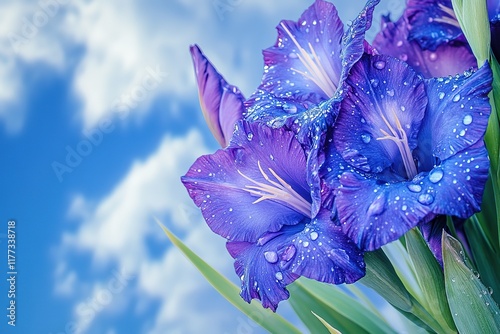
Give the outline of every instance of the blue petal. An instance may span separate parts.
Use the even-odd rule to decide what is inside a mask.
[[[294,137],[293,133],[280,129],[271,129],[261,124],[242,122],[238,125],[230,146],[224,150],[219,150],[214,154],[200,157],[189,170],[182,180],[195,204],[200,207],[207,223],[214,232],[230,240],[255,242],[262,233],[278,231],[283,225],[292,225],[300,223],[306,216],[283,201],[265,200],[253,204],[259,197],[248,192],[248,186],[255,185],[247,178],[266,184],[270,184],[259,168],[259,164],[271,180],[277,181],[272,174],[271,169],[287,183],[297,193],[302,197],[304,201],[310,203],[309,188],[306,181],[306,160],[304,152],[301,146]]]
[[[395,143],[391,140],[376,140],[385,136],[384,132],[392,133],[391,128],[395,130],[400,126],[407,136],[410,149],[416,148],[416,139],[427,101],[423,81],[407,64],[395,58],[384,56],[373,56],[365,55],[353,68],[346,82],[350,89],[342,103],[338,118],[335,124],[333,139],[338,152],[353,166],[367,172],[379,173],[390,166],[400,175],[405,175],[401,155]]]
[[[419,227],[423,237],[431,251],[440,265],[443,266],[442,251],[442,233],[444,229],[449,233],[446,223],[447,217],[442,215],[440,215],[434,219],[424,224]]]
[[[283,20],[277,28],[278,36],[276,44],[272,47],[264,50],[265,71],[262,84],[259,88],[280,98],[302,101],[310,106],[332,97],[338,84],[342,68],[341,61],[341,41],[343,33],[343,25],[333,4],[320,0],[316,0],[302,15],[298,22]],[[314,61],[312,65],[308,60]],[[314,67],[315,71],[307,65]]]
[[[429,169],[433,163],[432,155],[443,160],[477,142],[483,138],[488,123],[488,119],[491,109],[489,102],[488,95],[491,89],[492,75],[490,67],[486,64],[475,72],[455,77],[431,79],[426,81],[429,100],[425,118],[418,137],[419,149],[415,152],[422,164],[422,169]]]
[[[435,51],[426,50],[422,49],[416,41],[408,41],[408,35],[409,31],[407,20],[403,17],[396,22],[391,22],[389,17],[383,17],[382,30],[376,37],[373,43],[374,47],[381,53],[395,57],[407,62],[416,72],[427,78],[448,76],[463,72],[477,66],[476,60],[470,48],[467,44],[460,44],[444,43],[437,47]]]
[[[285,287],[296,279],[301,276],[333,284],[352,283],[364,276],[365,266],[362,253],[346,235],[339,228],[331,223],[328,212],[324,209],[318,218],[306,224],[283,228],[280,232],[262,237],[263,242],[256,243],[228,242],[227,247],[232,256],[236,259],[235,268],[242,281],[242,296],[248,303],[253,299],[258,299],[262,301],[263,306],[275,310],[280,301],[288,298],[289,294]]]
[[[203,114],[211,132],[222,147],[226,147],[228,145],[234,130],[235,125],[243,116],[245,98],[241,93],[238,88],[227,83],[203,54],[197,45],[193,45],[190,49],[193,60],[199,93],[199,99]]]
[[[352,238],[362,250],[373,250],[399,238],[410,229],[420,224],[424,224],[438,215],[450,215],[465,219],[480,210],[483,189],[488,176],[489,162],[487,152],[483,144],[480,142],[443,161],[428,172],[419,173],[413,180],[393,183],[384,183],[376,179],[368,179],[357,174],[348,172],[343,174],[340,180],[341,184],[335,199],[336,208],[344,232]]]
[[[411,28],[409,36],[409,40],[416,40],[424,50],[435,50],[441,44],[456,40],[463,41],[463,35],[456,18],[453,13],[451,0],[409,0],[407,6],[405,13]]]

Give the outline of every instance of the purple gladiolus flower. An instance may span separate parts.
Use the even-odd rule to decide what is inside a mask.
[[[212,64],[208,60],[197,45],[193,45],[190,49],[193,61],[198,86],[200,103],[203,114],[211,132],[222,147],[226,147],[229,144],[236,122],[242,119],[244,110],[244,97],[238,88],[227,83],[224,78],[220,75]]]
[[[227,249],[235,259],[235,269],[242,282],[241,296],[248,302],[255,298],[261,300],[264,307],[275,310],[279,302],[289,297],[286,286],[301,276],[332,284],[352,283],[364,276],[365,269],[362,252],[343,232],[339,225],[332,223],[329,210],[322,208],[318,214],[313,214],[309,186],[306,180],[306,158],[304,150],[292,132],[282,129],[272,129],[261,123],[249,123],[243,120],[237,126],[231,142],[227,148],[199,158],[182,179],[191,197],[200,208],[207,223],[213,231],[227,239]]]
[[[374,39],[373,46],[377,49],[379,53],[396,57],[406,62],[413,67],[413,69],[426,78],[441,77],[458,74],[477,67],[476,59],[468,45],[463,43],[443,43],[434,50],[424,50],[417,41],[409,39],[409,25],[404,15],[396,22],[391,22],[389,17],[383,17],[382,30]]]
[[[337,109],[330,106],[315,108],[321,103],[332,99],[339,100],[342,90],[343,83],[351,68],[364,52],[371,51],[364,39],[365,32],[370,28],[374,7],[380,0],[369,0],[365,7],[346,32],[333,3],[321,0],[316,0],[302,15],[297,22],[286,20],[281,21],[277,28],[278,37],[275,45],[263,51],[265,68],[261,85],[245,104],[248,109],[247,119],[253,121],[263,121],[274,127],[285,125],[297,132],[303,130],[304,138],[310,134],[308,125],[319,118],[322,123],[332,123]]]
[[[461,218],[467,218],[479,210],[484,186],[488,175],[489,161],[483,138],[487,126],[490,109],[488,94],[491,89],[492,74],[487,64],[475,72],[453,77],[423,79],[407,64],[393,57],[365,55],[353,68],[346,82],[350,89],[342,103],[334,128],[329,132],[325,149],[325,163],[320,171],[323,179],[335,190],[335,209],[343,229],[362,250],[374,250],[400,237],[411,228],[428,222],[438,215],[449,215]]]

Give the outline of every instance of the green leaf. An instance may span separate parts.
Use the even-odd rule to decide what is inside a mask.
[[[487,9],[485,0],[452,0],[453,9],[461,28],[464,33],[471,48],[478,61],[479,66],[485,63],[485,61],[489,59],[490,49],[490,28]]]
[[[310,331],[311,333],[328,334],[329,332],[322,323],[312,312],[318,315],[333,327],[342,332],[347,333],[358,333],[363,334],[369,332],[355,322],[341,314],[331,307],[328,302],[321,299],[303,286],[301,282],[307,279],[303,278],[301,278],[289,286],[289,290],[291,295],[289,302],[297,314]],[[349,296],[341,293],[340,298],[341,300]]]
[[[387,324],[383,318],[372,312],[360,302],[352,297],[340,288],[339,286],[331,285],[307,279],[302,279],[296,282],[311,294],[317,301],[326,305],[334,312],[357,324],[369,333],[394,333],[394,330]]]
[[[341,332],[337,330],[332,326],[329,324],[322,318],[313,312],[312,312],[314,316],[316,316],[327,329],[328,330],[330,334],[342,334]]]
[[[408,252],[415,269],[415,274],[423,295],[423,301],[421,301],[425,308],[441,326],[443,330],[452,333],[457,332],[452,318],[444,288],[444,278],[442,270],[418,229],[411,229],[405,236]]]
[[[486,233],[487,233],[479,222],[476,216],[472,216],[465,224],[465,230],[474,261],[482,281],[486,286],[490,287],[495,291],[500,291],[500,282],[499,278],[500,268],[500,257],[491,244],[491,240]],[[491,296],[496,300],[498,304],[500,301],[500,293],[496,293]]]
[[[399,310],[409,312],[412,307],[412,302],[408,293],[395,271],[390,261],[382,250],[377,250],[377,251],[365,253],[366,273],[365,277],[360,280],[361,283],[366,286],[371,288],[381,295],[384,299]]]
[[[265,309],[257,302],[253,301],[249,304],[244,301],[239,295],[240,289],[217,271],[210,266],[192,251],[179,239],[157,220],[157,222],[170,240],[197,268],[214,288],[231,303],[251,319],[272,333],[295,333],[300,334],[301,332],[290,323],[279,315],[267,309]]]
[[[442,239],[445,283],[446,292],[452,315],[457,328],[460,333],[496,333],[500,332],[500,310],[487,289],[472,270],[468,266],[465,261],[464,252],[459,241],[455,239],[443,231],[443,235]]]

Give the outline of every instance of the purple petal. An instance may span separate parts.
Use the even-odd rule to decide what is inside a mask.
[[[411,28],[409,36],[409,40],[416,40],[424,50],[435,50],[440,45],[464,37],[452,8],[451,0],[409,0],[407,6],[405,13]]]
[[[448,232],[446,224],[447,216],[440,215],[434,219],[420,226],[420,230],[422,234],[424,239],[427,243],[429,248],[433,254],[440,265],[443,266],[442,251],[442,233],[444,228]]]
[[[224,150],[219,150],[214,154],[200,157],[189,170],[182,180],[195,204],[200,207],[207,223],[214,232],[230,240],[255,242],[264,232],[276,232],[284,225],[299,224],[310,212],[310,203],[309,188],[306,182],[306,159],[302,148],[291,132],[280,129],[271,129],[261,124],[241,122],[238,126],[230,146]],[[273,173],[282,178],[286,186],[290,186],[301,200],[279,200],[271,199],[258,201],[260,197],[248,191],[257,190],[255,181],[270,186],[272,182],[281,183]],[[303,205],[302,211],[297,209],[296,202]]]
[[[262,84],[259,88],[263,91],[268,92],[279,98],[300,100],[310,105],[316,104],[333,96],[338,85],[342,68],[341,59],[341,41],[343,33],[343,25],[333,4],[321,0],[317,0],[303,13],[298,22],[283,20],[277,28],[278,36],[276,44],[272,47],[264,50],[265,71]]]
[[[446,78],[439,78],[427,80],[427,92],[429,99],[426,115],[418,137],[419,147],[418,153],[420,162],[427,165],[426,169],[430,168],[433,164],[430,154],[443,160],[482,139],[485,133],[491,108],[489,103],[488,94],[491,90],[492,72],[486,63],[478,70],[472,74]]]
[[[496,16],[496,18],[492,20],[491,25],[491,46],[494,54],[497,60],[499,60],[500,58],[500,14]]]
[[[374,8],[381,0],[369,0],[363,9],[352,23],[342,39],[342,59],[343,65],[341,78],[341,82],[345,81],[346,77],[348,76],[353,65],[362,57],[363,53],[374,54],[374,50],[372,48],[365,40],[365,32],[370,29],[372,22]]]
[[[373,43],[374,47],[381,53],[396,57],[408,63],[417,72],[427,78],[448,76],[463,72],[477,66],[476,60],[468,45],[464,44],[458,44],[444,43],[437,47],[435,51],[423,50],[417,42],[408,40],[408,24],[404,17],[400,18],[396,23],[390,21],[389,17],[383,17],[382,30],[376,37]]]
[[[395,58],[384,56],[373,56],[365,55],[353,68],[346,82],[350,89],[342,103],[339,115],[335,124],[333,139],[337,150],[351,165],[366,172],[380,173],[387,167],[392,166],[401,175],[405,175],[405,171],[399,168],[403,166],[401,154],[393,140],[383,139],[388,134],[398,133],[404,131],[410,149],[416,148],[416,138],[424,113],[427,101],[423,81],[407,64]]]
[[[329,219],[329,214],[325,209],[318,218],[314,219],[311,223],[289,227],[285,227],[278,233],[273,234],[266,243],[228,242],[227,247],[232,256],[236,259],[235,264],[236,273],[242,278],[242,297],[248,302],[255,298],[261,300],[264,307],[269,307],[274,311],[280,301],[288,298],[289,294],[285,287],[296,279],[301,276],[333,284],[352,283],[364,276],[365,270],[362,253],[338,226],[334,226]]]
[[[244,107],[243,103],[245,99],[238,88],[227,83],[203,54],[196,44],[190,48],[196,75],[199,94],[199,98],[203,114],[211,132],[222,147],[226,147],[228,145],[234,130],[234,126],[238,120],[242,119],[242,115],[244,111]]]
[[[488,175],[489,162],[486,149],[482,143],[477,144],[447,159],[428,172],[421,173],[411,181],[407,181],[392,183],[384,183],[377,179],[368,179],[353,173],[344,173],[340,180],[341,186],[335,199],[336,207],[344,232],[352,238],[362,250],[374,250],[398,238],[415,226],[426,223],[438,215],[450,215],[465,219],[480,210],[482,194]]]

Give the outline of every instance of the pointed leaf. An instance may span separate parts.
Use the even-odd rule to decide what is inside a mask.
[[[317,313],[312,312],[314,316],[316,316],[321,322],[328,330],[330,333],[331,334],[341,334],[341,332],[337,330],[322,318],[316,314]]]
[[[439,322],[443,329],[447,329],[451,332],[455,332],[456,330],[449,308],[447,299],[444,288],[444,277],[441,268],[427,245],[420,232],[416,229],[412,229],[407,233],[405,237],[407,249],[415,269],[415,274],[423,295],[423,303],[427,311]]]
[[[446,292],[452,315],[458,330],[461,333],[496,333],[500,332],[500,310],[487,289],[472,270],[468,266],[463,255],[464,253],[460,242],[443,231],[443,255],[445,282]]]

